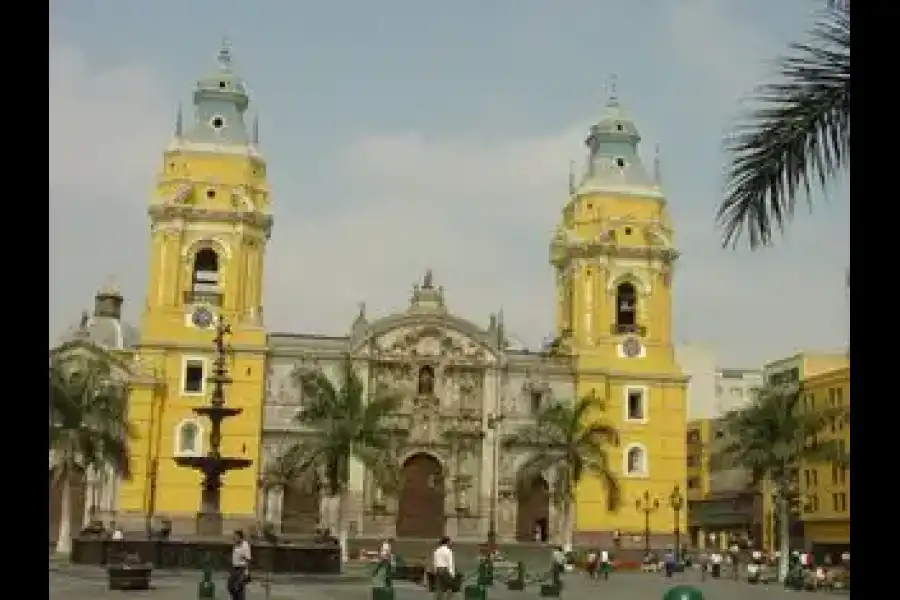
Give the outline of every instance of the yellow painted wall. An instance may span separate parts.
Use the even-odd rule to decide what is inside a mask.
[[[850,543],[850,466],[845,469],[829,463],[805,463],[801,464],[799,473],[804,525],[804,533],[807,543]],[[850,366],[822,371],[803,380],[802,405],[804,409],[813,411],[827,408],[850,407]],[[842,441],[847,451],[850,452],[850,424],[843,419],[839,418],[828,426],[820,439]]]
[[[130,417],[139,437],[132,447],[134,478],[120,487],[119,507],[121,511],[146,514],[154,503],[157,516],[183,517],[195,514],[199,510],[201,474],[174,464],[176,427],[185,419],[197,418],[202,427],[202,453],[208,450],[209,420],[196,417],[191,409],[209,404],[210,383],[200,395],[185,395],[182,390],[185,357],[203,358],[208,377],[212,369],[214,328],[199,329],[190,325],[190,317],[196,303],[185,295],[190,289],[194,253],[206,245],[219,252],[221,306],[209,305],[214,314],[221,314],[231,326],[229,372],[234,384],[226,388],[226,405],[244,409],[242,414],[223,421],[222,455],[252,459],[253,467],[227,474],[222,492],[222,513],[227,516],[249,516],[255,514],[265,385],[266,336],[261,321],[263,267],[270,226],[268,188],[265,181],[265,164],[256,153],[217,153],[183,144],[166,151],[150,208],[151,224],[147,298],[142,321],[139,361],[157,373],[162,385],[155,390],[135,389],[130,398]],[[186,202],[174,203],[173,199],[184,184],[193,189]],[[151,498],[155,473],[155,499]]]
[[[605,409],[595,416],[613,424],[621,432],[621,446],[612,451],[613,466],[619,477],[623,503],[617,513],[607,510],[603,488],[597,480],[586,479],[577,492],[576,531],[619,531],[628,536],[644,532],[644,514],[634,506],[646,490],[660,502],[660,509],[651,516],[651,530],[655,533],[672,533],[674,517],[668,498],[676,484],[686,496],[686,379],[675,361],[672,343],[671,268],[676,254],[672,245],[672,229],[663,199],[651,196],[574,194],[567,205],[551,251],[551,261],[557,268],[557,327],[561,334],[570,330],[577,371],[577,395],[594,394],[605,402]],[[636,283],[639,290],[637,321],[646,334],[639,338],[645,349],[644,358],[622,358],[617,347],[628,336],[613,333],[610,328],[615,322],[615,286],[625,278]],[[629,444],[642,444],[649,456],[647,476],[628,476],[625,471],[625,454]],[[646,418],[640,423],[626,420],[627,391],[631,386],[645,389]],[[587,255],[564,249],[557,241],[563,237],[597,243]],[[685,532],[686,497],[680,518],[681,530]]]

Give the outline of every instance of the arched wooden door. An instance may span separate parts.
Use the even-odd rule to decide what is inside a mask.
[[[414,454],[403,464],[396,528],[397,537],[438,539],[445,534],[445,525],[444,506],[445,494],[443,470],[438,460],[428,454]]]
[[[83,477],[77,477],[71,482],[70,517],[70,531],[73,538],[81,531],[83,524],[86,496],[86,487]],[[59,535],[62,492],[63,484],[51,470],[49,477],[49,543],[55,543]]]
[[[549,486],[543,477],[538,476],[527,480],[523,480],[519,485],[517,497],[518,502],[517,513],[517,522],[516,537],[518,541],[539,541],[544,542],[549,539],[550,497]]]
[[[282,513],[281,528],[283,533],[290,534],[314,534],[320,522],[321,491],[317,478],[311,476],[303,480],[294,482],[284,487],[282,501]]]

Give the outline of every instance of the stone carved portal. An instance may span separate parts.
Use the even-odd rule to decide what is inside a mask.
[[[547,541],[549,537],[550,501],[549,487],[545,479],[539,476],[528,479],[524,479],[520,482],[517,493],[518,498],[516,540],[529,542],[540,541]]]
[[[294,482],[285,487],[283,492],[282,515],[282,532],[290,534],[313,534],[320,523],[321,490],[317,478],[311,476],[303,480]]]
[[[86,487],[84,477],[80,475],[75,475],[70,485],[70,497],[69,512],[70,531],[73,538],[81,531],[86,501]],[[59,536],[63,483],[61,479],[52,470],[49,475],[49,542],[54,543]]]
[[[445,497],[444,476],[442,467],[438,460],[428,454],[420,453],[412,456],[406,460],[403,466],[396,527],[396,536],[403,538],[423,538],[435,540],[444,535],[445,529],[444,503]]]

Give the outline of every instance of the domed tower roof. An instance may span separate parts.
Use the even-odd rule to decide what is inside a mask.
[[[609,99],[598,120],[590,129],[585,142],[589,152],[586,172],[582,180],[575,190],[576,193],[607,192],[616,192],[637,193],[654,196],[659,195],[659,183],[656,176],[651,176],[643,164],[639,152],[640,134],[634,119],[620,101],[614,83]]]
[[[233,69],[233,58],[229,42],[224,40],[217,56],[218,69],[199,79],[193,92],[194,120],[184,132],[180,109],[176,124],[176,139],[187,142],[238,145],[248,145],[256,142],[249,134],[243,117],[249,106],[249,95],[243,79]]]
[[[139,340],[139,331],[134,327],[121,321],[121,311],[124,299],[118,288],[110,283],[100,288],[95,296],[93,315],[84,310],[79,323],[69,328],[62,341],[84,340],[108,350],[123,350],[135,346]]]

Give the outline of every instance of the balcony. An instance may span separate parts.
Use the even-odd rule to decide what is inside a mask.
[[[217,307],[221,307],[222,304],[223,294],[213,291],[190,290],[183,293],[183,302],[188,305],[201,304],[206,304]]]
[[[646,326],[634,324],[613,324],[611,327],[611,335],[618,335],[635,334],[641,337],[646,336],[647,330]]]

